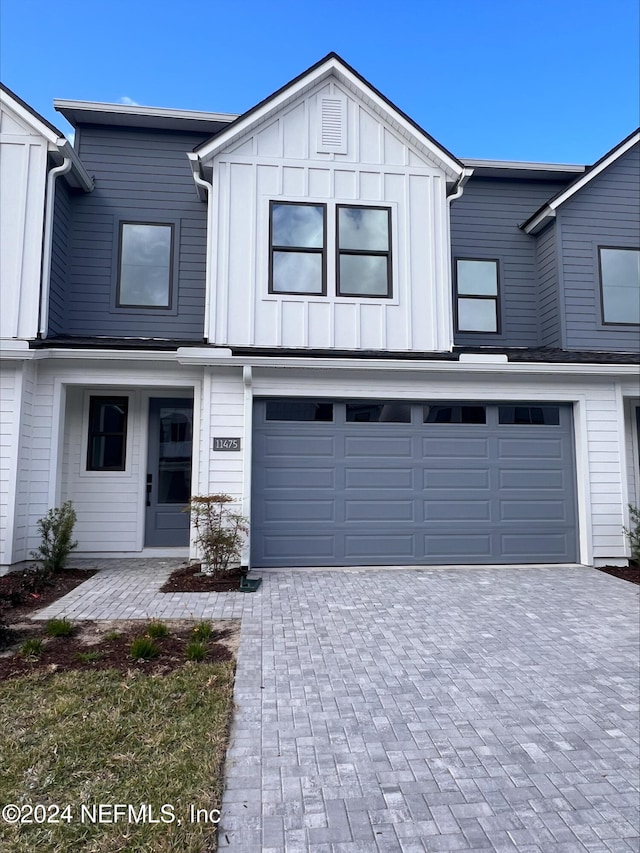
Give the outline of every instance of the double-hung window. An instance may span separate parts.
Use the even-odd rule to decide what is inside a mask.
[[[457,332],[499,333],[499,286],[498,261],[493,259],[467,259],[457,258],[456,263],[456,306]]]
[[[602,318],[604,324],[640,324],[640,250],[633,248],[599,247],[599,264],[601,291]]]
[[[128,410],[128,398],[123,396],[90,396],[87,455],[87,471],[124,471],[126,464],[126,445]]]
[[[326,206],[321,204],[279,202],[270,202],[270,229],[271,237],[269,293],[307,294],[322,295],[326,293]]]
[[[173,224],[159,223],[120,222],[117,300],[117,307],[166,309],[171,307],[174,228]]]
[[[365,207],[338,204],[336,225],[337,241],[337,294],[341,296],[391,297],[391,217],[389,208]]]

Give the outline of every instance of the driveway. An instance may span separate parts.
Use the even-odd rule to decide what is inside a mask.
[[[367,851],[517,851],[521,853],[638,851],[638,669],[639,587],[596,571],[578,567],[266,572],[260,592],[243,598],[243,625],[235,694],[237,709],[232,732],[218,846],[226,853],[269,851],[281,853],[363,853]]]

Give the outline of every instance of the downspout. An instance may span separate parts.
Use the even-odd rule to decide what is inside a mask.
[[[205,190],[207,195],[207,232],[206,247],[205,270],[205,301],[204,314],[206,326],[203,330],[205,341],[209,342],[209,337],[208,333],[210,325],[213,294],[213,271],[212,242],[213,238],[212,231],[213,187],[213,181],[209,184],[193,167],[195,165],[192,160],[192,176],[197,186]]]
[[[45,210],[45,219],[43,240],[42,273],[40,312],[40,318],[38,334],[39,338],[46,338],[48,329],[50,281],[51,276],[53,227],[55,200],[55,184],[58,177],[69,172],[72,167],[72,159],[66,156],[62,164],[54,168],[48,173],[47,180]]]
[[[448,205],[448,212],[446,224],[447,230],[447,242],[449,249],[449,253],[447,261],[449,269],[448,279],[449,285],[448,291],[449,295],[448,314],[449,319],[446,330],[442,330],[443,335],[447,335],[449,339],[449,351],[452,352],[454,345],[454,334],[453,279],[453,273],[451,265],[451,203],[462,196],[465,184],[473,174],[473,169],[465,167],[451,194],[446,197]],[[442,311],[438,313],[442,317],[444,313]]]

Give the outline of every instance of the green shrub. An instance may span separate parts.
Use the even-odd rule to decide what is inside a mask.
[[[630,528],[624,527],[623,529],[629,543],[631,555],[633,561],[640,562],[640,508],[634,506],[629,503]]]
[[[61,507],[51,508],[44,517],[39,520],[37,524],[41,537],[41,542],[37,550],[32,552],[31,556],[42,563],[42,567],[46,572],[51,573],[63,569],[70,553],[79,544],[72,539],[73,530],[77,517],[71,501],[66,501]]]
[[[156,639],[161,639],[169,636],[170,632],[168,627],[162,621],[151,621],[147,626],[146,632],[147,636]]]
[[[213,634],[213,630],[211,624],[205,621],[201,621],[194,626],[193,631],[194,639],[196,640],[205,641],[210,640]]]
[[[44,644],[42,640],[34,638],[31,638],[24,641],[19,648],[19,655],[26,658],[39,658],[44,649]]]
[[[104,634],[103,640],[108,641],[112,641],[117,639],[121,636],[120,632],[116,630],[112,630]]]
[[[191,640],[187,645],[185,651],[187,659],[191,661],[198,662],[202,661],[206,655],[207,649],[206,644],[198,640]]]
[[[92,650],[94,651],[78,652],[76,656],[78,660],[83,663],[89,663],[96,662],[100,660],[104,657],[104,653],[96,650]]]
[[[70,637],[75,633],[76,629],[74,625],[65,617],[63,618],[54,618],[47,621],[45,628],[46,634],[51,637]]]
[[[229,504],[233,502],[233,498],[225,493],[205,496],[193,496],[186,510],[190,512],[196,533],[195,540],[202,558],[202,570],[204,574],[221,576],[230,570],[231,564],[240,560],[244,538],[248,531],[248,521],[244,515],[229,508]]]
[[[159,653],[159,649],[153,640],[149,637],[145,636],[134,638],[130,648],[130,656],[136,660],[150,660],[156,657]]]

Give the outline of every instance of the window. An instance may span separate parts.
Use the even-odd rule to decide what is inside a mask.
[[[333,407],[332,403],[317,402],[310,400],[300,400],[286,399],[269,401],[266,405],[266,413],[265,420],[270,421],[312,421],[329,422],[333,421]]]
[[[286,202],[270,202],[270,270],[269,293],[318,294],[326,294],[326,209],[324,204],[302,204]]]
[[[640,250],[632,248],[599,247],[599,262],[601,289],[602,315],[603,323],[628,324],[640,324]]]
[[[117,302],[117,307],[150,308],[170,308],[172,295],[173,224],[159,224],[122,222],[120,226],[120,239]]]
[[[466,332],[497,333],[499,329],[498,314],[498,260],[456,259],[456,297],[457,331]]]
[[[337,294],[344,296],[391,297],[391,257],[390,212],[389,208],[361,207],[337,205]]]
[[[432,405],[425,405],[423,411],[423,423],[486,424],[486,407],[481,405],[451,404],[434,404]]]
[[[528,425],[559,425],[560,421],[560,415],[558,406],[546,406],[508,405],[510,406],[499,406],[499,424]]]
[[[126,440],[128,405],[128,397],[92,397],[90,399],[88,444],[87,453],[87,471],[124,471],[126,460]]]
[[[374,402],[364,401],[362,402],[346,404],[346,422],[358,422],[411,423],[411,404],[396,402]]]

